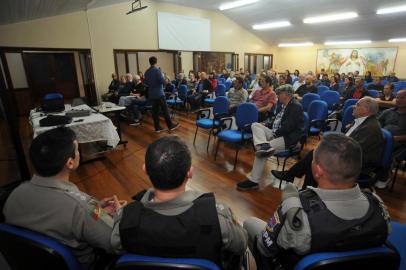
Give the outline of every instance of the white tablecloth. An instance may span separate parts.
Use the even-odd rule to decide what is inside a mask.
[[[120,139],[115,127],[110,119],[102,114],[96,112],[86,105],[80,105],[73,108],[69,105],[65,105],[65,112],[60,113],[56,113],[56,115],[64,115],[66,111],[75,110],[91,110],[92,112],[89,116],[81,117],[75,117],[71,124],[65,125],[75,131],[77,137],[78,143],[86,143],[98,141],[106,140],[109,146],[116,147]],[[34,138],[45,131],[49,130],[56,127],[40,127],[39,122],[42,119],[46,117],[43,113],[32,110],[30,113],[30,121],[33,128],[34,134]],[[79,119],[83,119],[83,122],[73,122]]]

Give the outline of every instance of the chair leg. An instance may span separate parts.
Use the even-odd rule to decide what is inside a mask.
[[[277,166],[279,169],[279,157],[277,157]]]
[[[215,152],[215,156],[214,160],[216,160],[217,155],[219,147],[220,141],[219,139],[217,142],[217,144]]]
[[[282,171],[285,171],[285,167],[287,159],[288,158],[285,158],[283,164]],[[283,180],[280,180],[279,187],[279,189],[281,189],[282,183]]]
[[[233,170],[237,169],[236,168],[237,161],[239,149],[239,146],[237,146],[236,151],[235,157]]]
[[[197,137],[198,126],[196,126],[196,129],[193,142],[193,145],[195,145],[196,135]]]
[[[393,192],[394,186],[397,176],[398,171],[400,164],[400,162],[398,162],[396,166],[396,167],[393,178],[391,186],[390,191]]]
[[[209,150],[209,146],[212,132],[212,129],[210,129],[209,134],[208,140],[207,147],[206,151],[208,152]]]

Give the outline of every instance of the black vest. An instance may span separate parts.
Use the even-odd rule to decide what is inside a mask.
[[[384,213],[379,203],[378,199],[371,194],[366,192],[362,193],[368,198],[369,206],[367,213],[362,217],[358,219],[348,220],[344,220],[336,216],[327,208],[325,204],[313,190],[308,189],[300,193],[300,198],[303,208],[307,215],[311,230],[311,253],[322,251],[340,251],[360,249],[384,245],[388,234],[387,227],[387,223],[384,217]]]
[[[121,243],[124,249],[130,252],[143,255],[178,258],[200,258],[207,259],[221,265],[221,255],[222,239],[219,221],[213,193],[208,193],[201,196],[193,201],[193,206],[181,214],[174,216],[163,215],[145,207],[141,202],[135,201],[124,207],[123,211],[123,215],[119,225]]]

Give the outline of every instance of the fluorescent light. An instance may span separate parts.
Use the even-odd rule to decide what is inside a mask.
[[[275,28],[286,27],[291,25],[292,24],[288,21],[275,21],[277,22],[272,22],[260,24],[256,24],[251,27],[255,30],[259,30]]]
[[[308,24],[317,23],[328,22],[333,21],[337,21],[355,18],[359,16],[358,15],[356,12],[347,12],[345,13],[341,13],[329,14],[321,16],[314,17],[310,17],[303,19],[303,22]]]
[[[303,42],[299,43],[282,43],[278,44],[278,47],[302,47],[311,46],[315,45],[311,42]]]
[[[356,44],[367,44],[371,43],[371,40],[360,40],[358,41],[327,41],[323,44],[326,45],[339,45]]]
[[[402,12],[406,11],[406,5],[401,5],[403,6],[398,6],[387,8],[378,9],[376,12],[376,14],[386,14]]]
[[[261,1],[259,0],[238,0],[240,1],[229,2],[225,3],[221,5],[220,5],[219,9],[221,10],[225,10],[230,9],[247,5],[255,3]]]
[[[398,42],[406,42],[406,38],[392,38],[394,39],[390,39],[387,41],[393,43]]]

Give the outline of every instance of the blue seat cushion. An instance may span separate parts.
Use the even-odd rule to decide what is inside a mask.
[[[170,105],[184,104],[183,103],[183,101],[181,100],[176,100],[176,101],[173,99],[169,99],[171,100],[167,100],[167,104]]]
[[[292,152],[288,150],[284,150],[284,151],[276,153],[274,156],[281,158],[283,158],[290,157],[292,154]]]
[[[312,127],[310,129],[310,133],[319,133],[320,132],[320,128]]]
[[[202,128],[209,129],[213,127],[213,119],[201,118],[203,119],[198,119],[196,122],[196,124],[197,126]],[[214,121],[214,126],[218,126],[219,125],[219,121],[217,120]]]
[[[241,142],[241,131],[235,130],[223,130],[218,134],[218,138],[221,140],[229,142],[235,142],[233,143]],[[252,138],[252,133],[244,133],[244,140],[246,140]]]
[[[215,100],[216,99],[211,98],[208,98],[204,99],[204,102],[207,103],[214,104]]]

